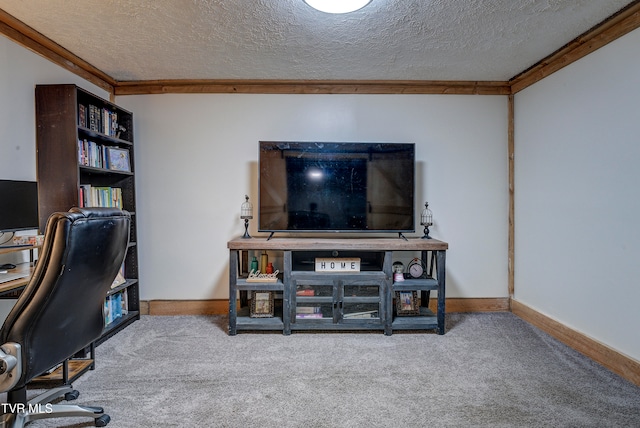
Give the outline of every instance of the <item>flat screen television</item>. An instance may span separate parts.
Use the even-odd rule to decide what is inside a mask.
[[[38,206],[37,185],[36,181],[0,180],[0,233],[39,228]]]
[[[415,147],[414,143],[342,142],[288,142],[260,141],[259,146],[259,192],[258,231],[263,232],[384,232],[407,233],[414,232]]]

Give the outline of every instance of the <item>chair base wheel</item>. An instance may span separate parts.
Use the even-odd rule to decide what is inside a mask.
[[[105,427],[110,421],[110,416],[106,414],[104,414],[99,417],[95,419],[95,426],[98,427]]]
[[[80,393],[76,390],[72,390],[64,395],[64,398],[67,402],[68,401],[76,400],[78,398]]]

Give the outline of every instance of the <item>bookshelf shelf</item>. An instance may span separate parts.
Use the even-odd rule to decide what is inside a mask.
[[[120,138],[112,137],[96,131],[93,131],[87,128],[82,126],[78,126],[78,130],[79,136],[91,138],[104,143],[109,144],[118,145],[131,146],[134,144],[130,141],[124,140]]]
[[[119,285],[111,289],[107,294],[108,295],[112,295],[117,293],[128,288],[133,285],[139,280],[135,279],[127,279],[125,283]]]
[[[65,371],[62,364],[50,373],[41,375],[37,377],[29,384],[30,388],[45,387],[50,384],[69,384],[73,382],[83,374],[94,368],[94,360],[90,358],[81,358],[77,359],[70,359],[65,362],[68,366],[68,371],[65,376]]]
[[[105,301],[117,298],[124,302],[115,321],[107,325],[101,337],[96,343],[101,343],[140,317],[138,269],[138,258],[136,240],[137,219],[135,215],[135,186],[133,113],[71,84],[58,85],[37,85],[35,91],[38,194],[38,205],[40,220],[40,230],[44,230],[48,218],[52,212],[67,211],[74,206],[116,206],[131,212],[132,225],[130,233],[131,239],[124,265],[126,281],[109,291]],[[112,148],[116,153],[121,152],[128,161],[129,171],[109,169],[109,152]],[[90,157],[92,164],[82,164]]]
[[[91,174],[115,175],[128,176],[133,176],[135,173],[128,171],[119,171],[102,168],[87,166],[79,165],[79,171],[84,172]]]

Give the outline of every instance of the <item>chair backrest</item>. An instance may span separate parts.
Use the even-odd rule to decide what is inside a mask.
[[[111,208],[74,208],[66,213],[54,213],[48,219],[43,243],[33,275],[0,329],[0,343],[15,342],[21,345],[23,363],[21,378],[15,387],[21,387],[46,370],[70,357],[96,340],[104,330],[104,300],[124,260],[129,240],[130,216],[128,212]]]

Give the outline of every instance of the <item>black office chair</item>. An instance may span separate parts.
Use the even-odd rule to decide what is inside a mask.
[[[4,322],[0,334],[0,392],[7,392],[7,400],[12,406],[2,406],[11,412],[2,415],[1,426],[21,427],[32,420],[56,417],[81,416],[95,418],[95,426],[105,426],[110,419],[101,408],[66,404],[49,404],[58,398],[73,399],[79,394],[69,385],[52,388],[27,402],[27,384],[34,378],[90,346],[101,334],[104,328],[104,300],[123,262],[129,241],[130,217],[128,212],[111,208],[74,208],[66,213],[54,213],[48,218],[44,242],[32,277]]]

